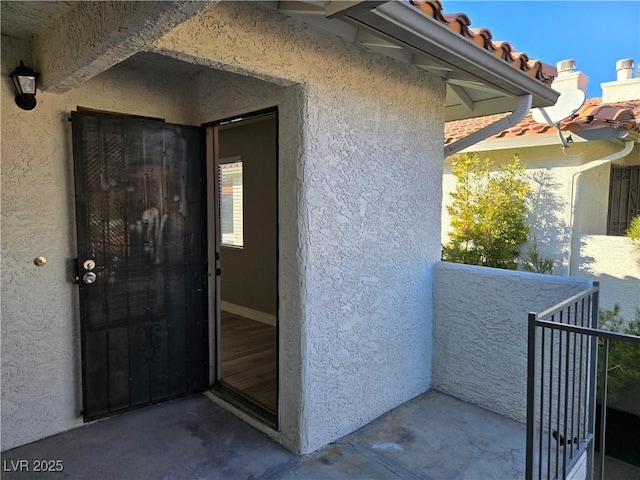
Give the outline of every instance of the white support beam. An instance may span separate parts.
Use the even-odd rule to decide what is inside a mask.
[[[150,46],[168,31],[209,6],[210,2],[182,1],[150,2],[122,2],[110,1],[78,2],[76,7],[61,17],[54,19],[46,30],[34,39],[34,58],[36,68],[40,71],[43,90],[58,93],[62,93],[78,86],[134,54]]]
[[[474,102],[465,91],[463,88],[458,85],[453,84],[448,82],[447,86],[450,91],[457,97],[468,112],[473,112],[474,106]]]
[[[356,37],[356,41],[366,46],[375,47],[381,47],[400,50],[402,47],[396,44],[385,40],[379,36],[375,35],[371,33],[367,30],[359,28]]]

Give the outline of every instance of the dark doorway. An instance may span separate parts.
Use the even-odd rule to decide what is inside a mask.
[[[277,110],[271,109],[234,118],[207,126],[209,176],[212,195],[209,200],[209,209],[215,213],[210,218],[210,237],[215,239],[210,256],[216,259],[214,322],[216,326],[216,365],[214,390],[228,400],[255,415],[272,426],[277,426],[278,400],[278,246],[278,204],[277,197],[278,175]]]
[[[72,116],[76,203],[79,293],[80,297],[84,419],[89,420],[201,391],[208,385],[208,359],[206,213],[206,167],[203,154],[201,128],[169,124],[161,120],[104,113],[79,108]]]

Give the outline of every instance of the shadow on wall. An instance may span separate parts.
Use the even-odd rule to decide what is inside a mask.
[[[545,169],[533,173],[530,178],[532,189],[530,197],[530,207],[527,222],[532,226],[529,236],[529,245],[535,241],[542,256],[555,260],[554,273],[562,273],[562,262],[558,261],[566,256],[563,246],[567,244],[568,238],[568,232],[564,223],[558,219],[558,212],[562,211],[564,207],[562,198],[556,192],[561,191],[561,183],[554,179],[550,169]],[[521,259],[525,259],[527,250],[525,246],[522,251]]]
[[[617,302],[621,307],[621,313],[623,318],[628,321],[634,318],[636,308],[640,308],[640,278],[626,275],[623,277],[617,277],[602,273],[596,273],[589,276],[582,274],[578,276],[585,278],[591,278],[600,283],[600,291],[599,302],[600,308],[612,309]]]
[[[572,273],[577,276],[579,272],[583,272],[589,275],[594,278],[595,281],[599,273],[595,271],[596,259],[592,256],[581,253],[586,251],[588,245],[587,238],[582,235],[579,239],[579,248],[575,250],[579,255],[579,263],[578,272],[574,272]]]

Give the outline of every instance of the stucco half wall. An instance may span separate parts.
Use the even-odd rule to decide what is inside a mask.
[[[600,308],[612,309],[616,303],[620,306],[622,317],[627,321],[635,319],[636,310],[640,308],[640,254],[634,246],[630,238],[621,236],[589,235],[576,235],[574,249],[581,253],[571,268],[577,277],[596,279],[600,284],[601,293],[599,299]]]
[[[172,122],[197,124],[277,104],[281,110],[279,194],[280,228],[280,432],[272,434],[288,447],[300,453],[311,452],[428,389],[431,383],[432,305],[431,299],[433,267],[440,255],[440,212],[445,81],[327,34],[316,32],[275,11],[242,2],[220,2],[166,35],[149,49],[190,63],[270,81],[274,88],[232,76],[200,76],[194,90],[183,87],[194,84],[179,71],[134,71],[123,64],[62,95],[39,93],[35,112],[18,111],[8,82],[2,83],[2,239],[2,449],[18,445],[77,426],[80,409],[79,326],[76,295],[68,264],[75,255],[72,165],[67,113],[78,106],[165,118]],[[29,59],[29,45],[14,45],[3,38],[2,76],[6,76],[20,58]],[[50,262],[40,270],[31,263],[36,255],[46,255]]]
[[[527,341],[527,321],[529,312],[540,312],[592,286],[589,280],[440,262],[435,268],[434,283],[434,339],[433,386],[438,390],[522,422],[526,421]]]

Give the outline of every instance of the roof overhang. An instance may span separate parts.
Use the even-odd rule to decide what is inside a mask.
[[[326,17],[341,20],[410,53],[412,65],[445,78],[449,85],[445,117],[446,121],[468,118],[513,110],[517,104],[517,98],[529,94],[533,95],[532,107],[550,106],[555,103],[560,94],[539,80],[532,77],[472,42],[445,25],[425,14],[407,0],[390,1],[331,1],[325,8]]]
[[[478,143],[460,152],[480,152],[540,147],[545,146],[556,146],[560,147],[562,144],[557,134],[551,133],[546,134],[522,137],[511,137],[500,139],[491,138]],[[623,129],[607,128],[603,128],[572,131],[568,130],[561,133],[567,138],[571,138],[571,144],[593,141],[607,141],[619,143],[625,141],[633,141],[640,144],[640,136],[633,132]]]

